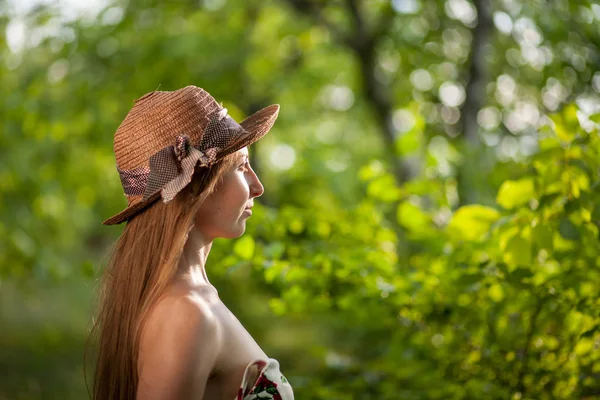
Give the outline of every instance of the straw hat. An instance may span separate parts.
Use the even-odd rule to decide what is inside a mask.
[[[117,167],[128,205],[124,210],[102,223],[106,225],[118,224],[130,219],[159,198],[165,202],[169,201],[190,182],[196,165],[210,167],[227,155],[232,153],[257,141],[270,130],[278,115],[280,105],[271,105],[251,115],[239,124],[228,115],[226,109],[219,105],[211,95],[203,89],[195,86],[188,86],[175,91],[155,91],[147,94],[138,99],[117,130],[114,137],[114,149]]]

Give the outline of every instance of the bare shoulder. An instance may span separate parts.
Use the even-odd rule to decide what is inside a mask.
[[[138,399],[186,398],[190,396],[201,398],[208,378],[215,365],[221,347],[218,322],[209,305],[203,298],[190,293],[175,293],[163,297],[153,308],[145,321],[140,342],[138,366],[139,379]]]
[[[151,311],[145,323],[144,334],[150,341],[155,333],[160,336],[171,335],[181,338],[187,335],[195,338],[198,334],[210,336],[202,339],[208,339],[215,333],[218,326],[215,316],[208,303],[202,298],[191,293],[175,293],[161,298]]]

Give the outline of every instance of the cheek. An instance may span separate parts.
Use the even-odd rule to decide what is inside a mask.
[[[221,222],[226,219],[231,215],[237,215],[240,209],[244,206],[249,195],[249,188],[240,181],[229,181],[228,184],[221,185],[200,207],[197,214],[197,222],[203,221],[212,224]]]
[[[211,196],[209,196],[203,204],[199,208],[197,216],[197,223],[214,225],[229,219],[231,217],[237,216],[244,207],[250,195],[250,188],[248,183],[243,175],[235,173],[226,177]]]
[[[209,196],[199,207],[196,214],[196,223],[201,225],[212,224],[216,220],[218,220],[218,215],[223,207],[222,200],[222,194],[220,191],[216,191]]]
[[[228,204],[234,207],[240,203],[245,203],[249,196],[249,186],[246,181],[245,177],[240,174],[235,176],[234,179],[231,179],[226,182],[221,189],[220,193],[222,197],[223,204]]]

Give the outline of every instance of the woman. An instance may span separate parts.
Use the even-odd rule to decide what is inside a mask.
[[[99,312],[95,327],[99,330],[99,349],[94,382],[94,400],[115,399],[216,399],[294,399],[291,388],[279,370],[277,360],[269,359],[235,317],[219,299],[217,291],[209,282],[206,271],[206,261],[215,238],[234,238],[242,235],[256,198],[265,190],[249,164],[247,147],[269,132],[278,115],[279,105],[273,105],[257,112],[238,125],[204,89],[190,86],[171,92],[152,92],[137,100],[115,134],[114,145],[117,167],[128,203],[127,208],[103,223],[108,225],[128,222],[116,245],[103,278]]]

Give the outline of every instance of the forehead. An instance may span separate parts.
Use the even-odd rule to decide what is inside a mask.
[[[240,159],[243,159],[248,158],[249,154],[248,149],[249,148],[245,147],[236,152],[236,157]]]

